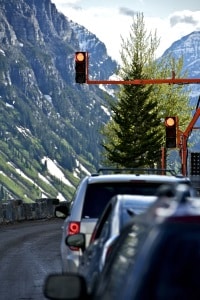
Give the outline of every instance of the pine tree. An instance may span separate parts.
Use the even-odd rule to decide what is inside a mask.
[[[166,116],[177,116],[179,120],[179,128],[183,131],[187,127],[192,116],[193,107],[191,107],[189,99],[190,88],[180,85],[168,85],[164,84],[144,85],[133,85],[121,85],[117,102],[113,101],[110,105],[112,112],[111,120],[102,128],[103,140],[102,145],[104,149],[104,163],[109,164],[111,163],[119,166],[126,167],[159,166],[161,161],[161,147],[165,147],[165,131],[164,120]],[[122,37],[122,45],[121,56],[122,64],[119,71],[119,75],[123,80],[140,79],[148,79],[171,78],[173,74],[177,78],[186,78],[187,74],[183,72],[183,58],[175,59],[172,54],[156,59],[156,51],[159,45],[159,40],[156,35],[156,32],[147,34],[145,27],[143,13],[139,13],[134,16],[129,36],[126,42]],[[170,151],[168,151],[166,156],[170,156]]]
[[[118,96],[118,101],[111,103],[112,117],[111,121],[107,124],[103,130],[103,134],[105,138],[102,145],[105,150],[105,160],[122,167],[152,167],[160,161],[161,146],[163,141],[163,135],[160,129],[161,122],[158,111],[158,104],[156,99],[150,102],[150,97],[153,87],[150,85],[134,85],[130,84],[121,86]],[[126,42],[122,39],[123,44],[121,53],[122,65],[119,74],[123,80],[132,79],[144,79],[148,77],[145,71],[145,66],[150,64],[154,60],[155,50],[159,43],[155,35],[154,39],[151,34],[147,35],[144,24],[143,14],[138,13],[131,27],[130,37]]]

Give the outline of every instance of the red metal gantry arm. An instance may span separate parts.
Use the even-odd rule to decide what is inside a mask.
[[[198,119],[200,115],[200,108],[198,108],[200,101],[200,95],[198,101],[196,108],[196,110],[193,117],[185,131],[183,133],[182,131],[178,129],[177,143],[180,150],[181,161],[182,165],[182,173],[185,177],[187,174],[187,161],[188,149],[187,144],[188,138],[193,129],[198,129],[200,128],[195,128],[194,126]]]
[[[87,51],[86,53],[86,83],[91,85],[92,84],[109,84],[113,85],[118,84],[126,85],[131,84],[135,85],[154,84],[199,84],[200,82],[200,78],[175,78],[175,73],[176,72],[172,71],[172,78],[166,79],[140,79],[120,80],[90,80],[89,77],[89,55]]]
[[[170,79],[143,79],[125,80],[91,80],[87,79],[86,83],[89,84],[121,84],[126,85],[131,84],[135,85],[154,84],[198,84],[200,83],[200,79],[198,78],[192,78],[194,79],[186,78],[172,78]]]
[[[87,62],[86,81],[87,84],[112,84],[110,85],[119,84],[126,85],[131,84],[135,85],[154,84],[200,84],[200,78],[175,78],[175,73],[176,72],[172,71],[172,78],[168,79],[144,79],[122,80],[90,80],[89,77],[89,56],[87,52],[86,58]],[[180,150],[181,159],[182,167],[182,173],[185,177],[187,174],[187,141],[190,134],[193,129],[196,122],[200,115],[200,108],[196,109],[196,111],[192,119],[187,128],[184,132],[178,129],[178,143],[177,143]],[[197,108],[198,107],[200,100],[200,96],[198,102]]]

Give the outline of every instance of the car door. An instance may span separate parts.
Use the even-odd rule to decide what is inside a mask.
[[[100,271],[99,264],[103,250],[104,245],[107,239],[109,238],[111,226],[111,218],[113,203],[111,200],[106,207],[102,215],[98,221],[94,229],[89,245],[84,252],[80,260],[78,271],[81,274],[85,277],[88,285],[89,292],[92,288],[97,278]]]

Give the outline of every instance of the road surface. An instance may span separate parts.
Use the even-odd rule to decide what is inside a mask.
[[[16,224],[0,225],[0,300],[41,300],[46,299],[43,294],[43,286],[46,276],[50,273],[57,272],[61,272],[60,244],[61,236],[61,227],[64,220],[58,219],[49,220],[27,221]]]

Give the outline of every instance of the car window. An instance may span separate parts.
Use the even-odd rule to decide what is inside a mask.
[[[104,211],[104,212],[101,217],[96,224],[92,234],[90,242],[91,242],[97,239],[101,236],[107,236],[108,232],[109,234],[108,229],[109,221],[111,216],[112,208],[112,203],[109,203],[109,204]]]
[[[82,214],[82,218],[99,218],[109,200],[110,200],[112,196],[119,194],[142,195],[155,195],[159,186],[163,185],[163,182],[147,182],[142,180],[134,181],[136,180],[128,182],[115,182],[103,183],[89,184],[86,191],[84,204]]]
[[[121,227],[122,227],[130,221],[132,221],[132,219],[134,215],[138,215],[145,212],[155,200],[150,201],[140,200],[129,200],[131,201],[127,201],[123,207],[121,215]]]
[[[105,186],[99,185],[100,184],[96,185],[88,185],[87,191],[86,192],[84,204],[82,213],[82,217],[85,218],[99,218],[105,207],[113,195],[114,195],[112,191],[110,191],[110,189]]]

